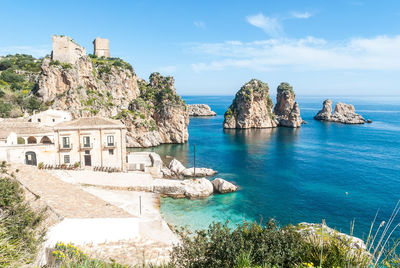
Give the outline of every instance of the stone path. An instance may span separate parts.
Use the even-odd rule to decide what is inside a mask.
[[[101,259],[105,261],[116,260],[119,264],[132,265],[139,265],[133,267],[140,267],[143,263],[160,265],[168,263],[170,259],[169,254],[173,247],[165,245],[165,244],[144,239],[130,239],[132,240],[127,240],[115,242],[109,242],[93,245],[88,244],[83,246],[79,246],[80,249],[88,255]]]
[[[65,218],[110,218],[133,217],[129,213],[86,192],[73,185],[62,181],[45,171],[37,169],[38,168],[20,164],[12,164],[11,170],[19,169],[19,172],[15,172],[16,178],[20,182],[31,191],[45,201],[56,213]]]

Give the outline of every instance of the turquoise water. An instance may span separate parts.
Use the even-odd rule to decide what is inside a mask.
[[[241,187],[238,192],[224,195],[216,195],[204,200],[177,200],[169,198],[162,198],[161,210],[167,220],[174,225],[187,226],[194,229],[207,227],[212,221],[224,221],[228,219],[235,224],[244,220],[259,220],[274,217],[282,224],[304,222],[320,222],[325,218],[328,225],[349,233],[350,221],[355,220],[355,235],[362,236],[367,233],[377,210],[381,209],[377,221],[387,220],[395,204],[400,197],[400,97],[331,97],[334,103],[338,100],[355,105],[357,111],[365,117],[373,120],[373,124],[357,125],[345,125],[314,121],[313,117],[321,107],[324,96],[308,96],[298,97],[303,119],[309,123],[298,129],[285,128],[254,130],[222,130],[223,112],[231,105],[232,96],[188,96],[184,98],[187,103],[208,103],[219,116],[208,118],[191,118],[189,128],[189,143],[182,145],[164,145],[153,149],[164,156],[173,155],[188,166],[193,166],[193,144],[196,144],[197,165],[215,169],[220,172],[217,176],[234,182]]]

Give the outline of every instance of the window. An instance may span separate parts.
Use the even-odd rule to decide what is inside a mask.
[[[39,122],[41,122],[41,119],[39,118],[36,120]]]
[[[84,136],[83,139],[83,147],[88,148],[90,148],[90,137],[88,136]]]
[[[68,137],[62,137],[62,144],[63,148],[70,148],[70,138]]]
[[[107,145],[110,146],[114,146],[114,136],[110,135],[108,136],[107,137]]]
[[[113,149],[109,149],[109,155],[114,155],[114,150]]]
[[[90,150],[85,150],[85,154],[88,155],[90,154]]]
[[[53,122],[55,122],[55,119],[52,119]]]
[[[66,164],[70,164],[70,155],[64,155],[64,163]]]

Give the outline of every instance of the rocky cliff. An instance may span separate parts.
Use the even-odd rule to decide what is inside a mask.
[[[225,117],[223,125],[224,128],[265,128],[276,127],[278,123],[272,110],[273,108],[273,103],[269,95],[269,89],[267,84],[257,79],[253,79],[247,83],[237,92],[232,104],[226,112],[224,116]]]
[[[274,110],[274,112],[278,121],[279,126],[290,127],[297,128],[295,127],[300,127],[303,121],[300,114],[300,110],[298,104],[295,100],[295,94],[292,86],[288,83],[281,83],[277,89],[277,101]]]
[[[334,111],[332,115],[332,101],[328,99],[323,102],[323,108],[315,115],[314,119],[324,121],[334,122],[346,124],[365,124],[365,119],[360,115],[355,113],[355,109],[353,105],[339,102],[336,105]]]
[[[163,77],[158,72],[151,75],[148,83],[137,76],[129,64],[117,58],[98,58],[94,56],[83,56],[73,64],[67,64],[54,61],[48,58],[43,61],[41,74],[39,78],[39,87],[38,94],[51,108],[70,111],[74,118],[82,116],[91,116],[98,115],[122,120],[128,127],[127,142],[130,147],[146,147],[158,145],[162,143],[182,143],[188,140],[187,126],[189,121],[186,109],[186,105],[176,93],[174,87],[174,79],[170,77]]]

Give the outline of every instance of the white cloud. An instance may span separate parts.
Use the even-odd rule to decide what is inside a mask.
[[[51,53],[51,48],[47,45],[36,46],[38,47],[30,46],[12,46],[0,47],[0,55],[17,54],[26,54],[31,55],[35,57],[43,57],[46,55]]]
[[[271,36],[276,36],[274,37],[281,35],[283,32],[283,28],[277,18],[273,18],[264,16],[261,12],[259,14],[248,16],[246,18],[248,22],[252,25],[261,29]]]
[[[167,75],[172,75],[176,72],[177,68],[178,67],[174,66],[170,65],[172,66],[162,66],[155,69],[162,74]]]
[[[199,53],[205,56],[212,56],[216,59],[212,61],[199,62],[191,65],[194,71],[218,70],[223,70],[233,68],[242,68],[260,71],[276,70],[282,68],[286,70],[304,71],[317,70],[341,70],[345,71],[368,70],[396,70],[400,71],[400,35],[396,36],[379,36],[372,38],[355,38],[345,41],[329,41],[313,37],[309,37],[300,39],[270,39],[245,43],[229,41],[230,42],[217,43],[195,44],[191,48],[194,53]]]
[[[204,29],[206,28],[206,24],[202,21],[194,21],[193,23],[196,27],[200,29]]]
[[[313,15],[309,12],[292,12],[291,14],[293,18],[302,19],[307,19],[311,17]]]

